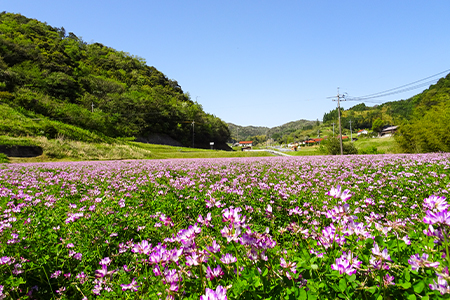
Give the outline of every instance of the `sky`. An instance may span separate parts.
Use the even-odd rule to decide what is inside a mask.
[[[275,127],[299,119],[322,120],[324,114],[336,108],[337,102],[330,97],[346,93],[348,100],[397,88],[431,76],[429,80],[436,80],[450,72],[450,40],[447,28],[450,0],[421,1],[409,0],[348,1],[298,0],[271,1],[261,0],[197,0],[185,1],[165,0],[161,1],[145,0],[128,1],[110,0],[57,0],[0,0],[0,11],[16,13],[44,22],[54,27],[64,27],[67,33],[72,32],[88,43],[98,42],[115,49],[143,58],[149,66],[153,66],[180,85],[207,112],[235,125]],[[372,106],[383,102],[405,99],[421,92],[429,86],[374,99],[368,99],[365,105]],[[346,110],[362,101],[347,101],[340,103]]]

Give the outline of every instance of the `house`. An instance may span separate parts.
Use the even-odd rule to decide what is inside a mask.
[[[363,134],[364,135],[368,134],[368,131],[366,129],[362,129],[358,131],[357,134],[359,136]]]
[[[342,136],[343,141],[345,139],[349,139],[349,137],[347,136]],[[340,135],[337,135],[338,140],[340,137]]]
[[[251,141],[240,141],[239,144],[240,147],[251,147],[253,146],[253,142]]]
[[[383,128],[381,132],[380,131],[380,136],[387,136],[385,137],[391,136],[397,131],[398,127],[399,126],[388,126],[390,127]]]

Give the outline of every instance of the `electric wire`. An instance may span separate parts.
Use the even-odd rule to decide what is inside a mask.
[[[440,79],[427,80],[433,78],[442,74],[450,72],[450,69],[448,69],[438,73],[416,81],[390,89],[375,93],[357,97],[350,97],[345,99],[348,101],[366,101],[364,100],[379,98],[404,92],[419,88],[425,86],[436,83]],[[429,81],[422,82],[426,80]]]

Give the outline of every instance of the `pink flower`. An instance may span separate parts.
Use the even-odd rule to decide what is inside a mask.
[[[223,262],[221,263],[228,264],[235,263],[237,260],[237,258],[232,256],[231,254],[227,253],[224,255],[223,255],[221,259],[219,259]]]
[[[207,288],[206,287],[205,294],[205,295],[200,296],[200,300],[227,300],[226,292],[227,292],[226,288],[223,287],[219,285],[214,292],[214,290]]]
[[[339,198],[343,201],[346,201],[351,198],[352,195],[351,195],[349,190],[347,189],[343,191],[342,190],[340,185],[338,185],[337,188],[332,187],[330,191],[325,194],[331,196],[334,198]]]
[[[130,290],[135,292],[138,291],[139,286],[138,286],[136,281],[135,278],[133,278],[131,283],[129,284],[121,284],[120,286],[122,287],[122,291]]]

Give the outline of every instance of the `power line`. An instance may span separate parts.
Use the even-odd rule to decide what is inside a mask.
[[[446,70],[438,73],[416,81],[407,84],[394,88],[379,92],[358,97],[351,97],[346,99],[349,101],[364,101],[370,99],[385,97],[386,96],[401,93],[415,89],[432,84],[436,83],[439,79],[428,80],[428,79],[441,75],[441,74],[450,72],[450,68]],[[426,80],[429,81],[422,82]]]

